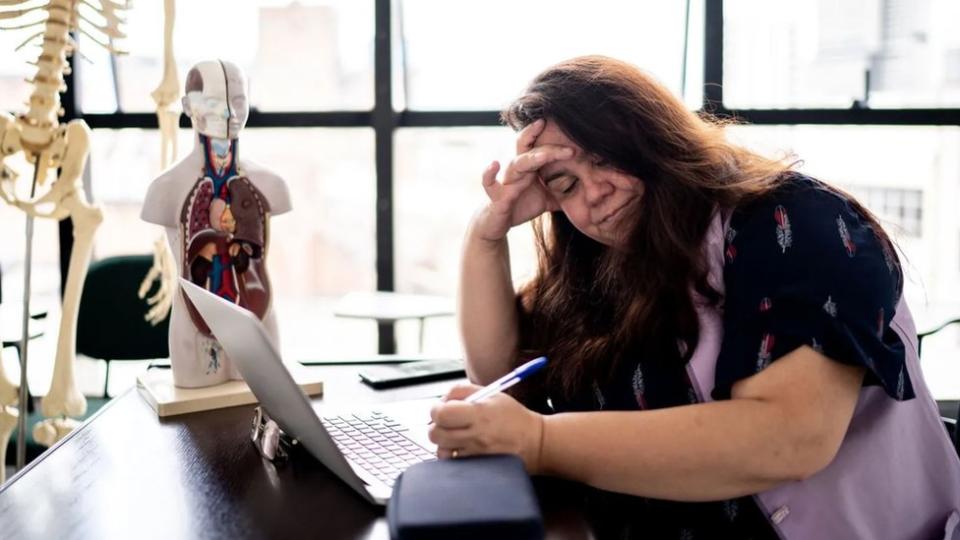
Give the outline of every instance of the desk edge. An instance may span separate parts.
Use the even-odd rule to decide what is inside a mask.
[[[73,438],[78,433],[84,429],[115,403],[130,394],[134,389],[130,388],[119,395],[111,399],[93,414],[73,430],[55,444],[44,451],[39,456],[9,478],[0,487],[0,495],[16,482],[25,474],[31,470],[50,455],[55,450]]]

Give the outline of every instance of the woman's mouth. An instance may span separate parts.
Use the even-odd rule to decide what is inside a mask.
[[[614,210],[597,223],[599,225],[603,225],[614,222],[616,217],[619,216],[626,207],[629,206],[629,202]]]

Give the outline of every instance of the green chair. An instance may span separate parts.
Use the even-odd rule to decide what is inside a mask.
[[[79,309],[76,348],[77,352],[92,358],[104,360],[107,368],[103,396],[107,398],[110,362],[118,360],[140,360],[169,357],[168,346],[169,317],[155,327],[143,319],[149,307],[137,294],[141,282],[151,268],[153,259],[151,255],[134,255],[109,257],[92,263],[86,277]],[[148,292],[148,297],[153,294],[158,285],[154,284],[153,290]]]

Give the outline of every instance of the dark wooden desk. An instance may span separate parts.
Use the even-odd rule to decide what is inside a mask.
[[[389,538],[383,510],[368,504],[307,453],[297,454],[288,464],[276,467],[262,459],[248,439],[253,406],[245,406],[159,419],[134,389],[113,400],[86,423],[25,468],[0,489],[0,538],[101,538]],[[356,367],[346,366],[309,368],[322,371],[325,382],[324,403],[372,403],[441,395],[451,382],[432,383],[385,391],[370,390],[356,379]],[[579,512],[550,488],[539,490],[549,538],[590,538],[589,532]]]

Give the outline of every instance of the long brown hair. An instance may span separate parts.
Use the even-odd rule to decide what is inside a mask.
[[[724,122],[692,112],[658,81],[630,64],[602,56],[585,56],[559,63],[537,76],[523,94],[501,114],[505,123],[518,130],[540,118],[550,119],[584,151],[641,180],[645,191],[625,223],[632,223],[626,249],[608,248],[578,232],[562,212],[554,212],[533,221],[538,257],[537,275],[518,292],[521,359],[543,354],[551,358],[544,387],[558,389],[569,398],[612,375],[622,357],[628,354],[663,354],[665,336],[672,345],[673,356],[688,360],[678,352],[677,339],[687,343],[691,353],[698,335],[698,324],[690,293],[691,286],[712,303],[720,302],[719,294],[707,284],[707,268],[701,252],[704,238],[714,210],[733,207],[771,191],[793,163],[765,158],[725,140]]]

